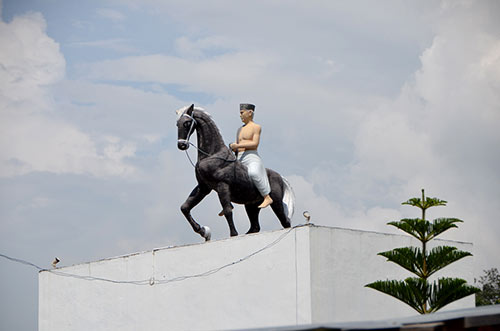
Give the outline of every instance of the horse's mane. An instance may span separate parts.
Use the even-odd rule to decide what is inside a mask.
[[[202,117],[206,117],[206,119],[211,121],[214,125],[214,127],[221,137],[222,139],[222,136],[218,127],[212,117],[210,113],[209,113],[203,108],[195,106],[193,111],[197,111],[201,113]],[[191,105],[187,105],[187,106],[182,107],[177,110],[176,109],[177,117],[177,122],[183,114],[188,110]]]
[[[182,107],[177,110],[176,111],[177,116],[177,120],[187,111],[190,106],[191,105],[187,105],[187,106]],[[213,121],[213,119],[210,113],[209,113],[203,108],[195,106],[194,109],[195,111],[199,111],[206,115]]]

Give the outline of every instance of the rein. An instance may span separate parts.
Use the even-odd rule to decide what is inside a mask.
[[[222,160],[226,162],[236,162],[237,160],[236,156],[233,154],[231,150],[230,149],[231,154],[236,158],[233,160],[227,159],[213,155],[210,154],[204,151],[189,141],[190,137],[194,131],[195,125],[197,125],[197,122],[194,117],[185,113],[181,116],[186,116],[192,120],[190,128],[187,135],[187,139],[178,139],[178,143],[179,142],[185,143],[194,147],[200,152],[205,155],[211,157],[216,158]],[[194,163],[192,161],[188,153],[187,148],[185,151],[188,159],[194,168],[195,167],[196,167]]]

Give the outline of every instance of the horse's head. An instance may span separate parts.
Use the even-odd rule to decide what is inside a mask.
[[[187,108],[181,109],[177,111],[178,118],[177,122],[178,132],[178,148],[181,150],[187,150],[189,147],[189,139],[191,135],[194,131],[196,127],[197,123],[193,116],[194,104],[193,104]]]

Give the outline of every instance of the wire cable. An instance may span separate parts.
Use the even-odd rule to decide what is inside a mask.
[[[11,257],[0,253],[0,257],[2,257],[13,262],[30,266],[35,268],[40,271],[44,271],[49,272],[55,275],[90,281],[99,281],[117,284],[146,285],[165,284],[182,281],[189,279],[204,277],[214,274],[226,268],[239,264],[264,251],[276,245],[288,235],[294,229],[303,225],[297,225],[299,226],[292,227],[272,242],[250,254],[244,257],[227,264],[209,270],[201,273],[190,275],[180,276],[169,279],[157,280],[153,275],[150,279],[138,280],[117,280],[106,278],[80,275],[64,272],[57,270],[42,268],[35,264],[21,259]]]
[[[170,279],[162,280],[158,280],[154,283],[163,284],[172,282],[181,281],[186,279],[203,277],[211,275],[216,273],[228,267],[238,264],[247,260],[263,251],[267,250],[278,243],[288,235],[296,227],[292,227],[275,240],[269,244],[258,250],[240,259],[227,264],[220,267],[215,268],[202,273],[197,274],[188,276],[181,276]]]
[[[22,264],[30,266],[35,268],[39,270],[39,271],[46,270],[46,269],[40,267],[35,264],[32,263],[21,259],[11,257],[0,253],[0,257],[2,257],[11,261]]]

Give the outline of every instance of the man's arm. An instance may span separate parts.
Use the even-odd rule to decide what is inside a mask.
[[[255,150],[258,148],[260,141],[261,127],[257,124],[252,130],[252,138],[250,139],[245,139],[240,142],[231,144],[230,146],[233,150],[244,149]]]

